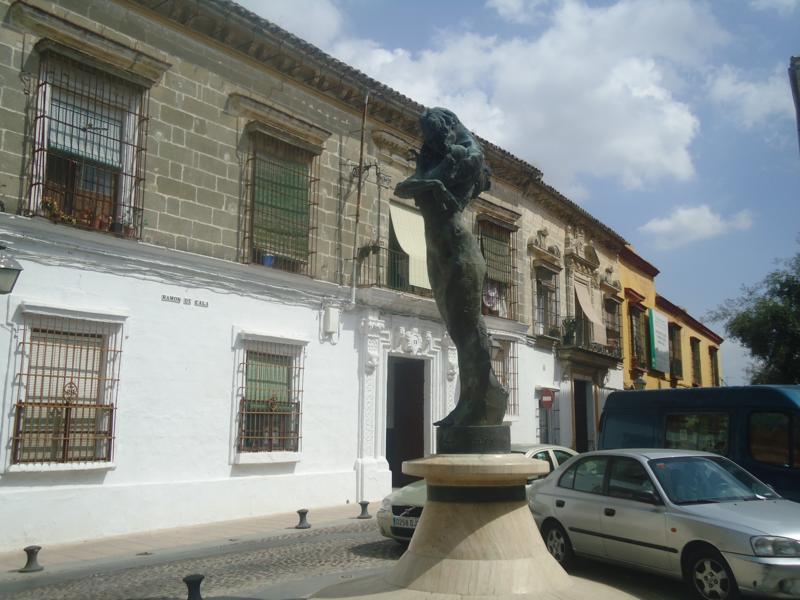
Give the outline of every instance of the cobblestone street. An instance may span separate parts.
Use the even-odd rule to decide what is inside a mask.
[[[200,573],[206,576],[202,586],[203,597],[207,599],[226,597],[278,600],[301,597],[342,578],[356,577],[392,565],[403,553],[404,547],[377,534],[374,521],[370,520],[287,533],[244,542],[232,540],[229,546],[219,546],[197,549],[187,557],[133,556],[128,560],[96,569],[88,568],[60,574],[43,573],[17,577],[12,581],[0,584],[0,596],[6,600],[182,600],[188,596],[182,578],[189,573]],[[573,571],[574,575],[594,580],[619,588],[644,600],[684,600],[689,593],[681,582],[590,561],[581,561]]]
[[[35,580],[22,581],[29,589],[9,592],[13,585],[0,586],[0,596],[8,600],[146,600],[186,598],[186,588],[181,579],[189,573],[201,573],[207,575],[201,587],[204,597],[246,595],[251,590],[287,581],[308,578],[333,572],[387,566],[402,555],[403,547],[380,537],[373,521],[350,524],[291,533],[207,551],[202,557],[158,563],[158,556],[133,556],[129,565],[94,574],[84,574],[77,578],[60,577],[61,581],[46,584],[46,571]]]

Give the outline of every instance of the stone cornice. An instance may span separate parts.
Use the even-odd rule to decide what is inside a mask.
[[[314,153],[320,154],[326,141],[332,133],[317,126],[282,109],[237,93],[233,93],[229,96],[225,112],[254,120],[248,126],[248,130],[261,132],[294,145],[301,146]]]
[[[42,0],[19,0],[9,7],[7,19],[16,28],[44,38],[37,46],[37,50],[55,49],[64,54],[77,53],[83,61],[100,62],[102,67],[110,66],[121,76],[145,86],[150,86],[157,82],[170,67],[166,54],[133,38],[123,35],[53,3]],[[54,49],[53,42],[57,44]]]
[[[490,220],[502,226],[516,231],[518,227],[516,224],[522,215],[515,211],[492,202],[482,197],[479,197],[473,201],[472,206],[475,212],[477,220]]]

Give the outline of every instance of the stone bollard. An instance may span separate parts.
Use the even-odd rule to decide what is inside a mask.
[[[33,545],[23,548],[27,556],[27,560],[25,566],[18,572],[25,573],[42,571],[43,567],[38,564],[37,557],[38,553],[41,549],[41,547],[37,545]]]
[[[359,503],[361,507],[361,514],[356,518],[361,519],[370,519],[372,516],[368,512],[368,508],[369,502],[361,500]]]
[[[300,509],[296,512],[299,516],[299,523],[294,527],[297,529],[306,529],[311,527],[307,520],[308,509]]]
[[[186,584],[188,591],[188,595],[187,600],[202,600],[202,597],[200,593],[200,589],[201,583],[205,576],[201,574],[190,574],[183,578],[183,582]]]

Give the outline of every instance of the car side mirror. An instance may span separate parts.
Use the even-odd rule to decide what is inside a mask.
[[[633,493],[633,499],[637,501],[655,505],[660,505],[661,501],[660,497],[653,491],[638,491]]]

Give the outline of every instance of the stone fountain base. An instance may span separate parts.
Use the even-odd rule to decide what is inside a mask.
[[[570,577],[547,551],[528,507],[524,486],[527,478],[548,471],[545,463],[529,459],[520,454],[443,454],[403,463],[403,472],[424,477],[428,484],[428,500],[408,549],[390,573],[342,583],[324,589],[311,596],[316,599],[450,600],[634,600],[634,597],[604,585]]]

